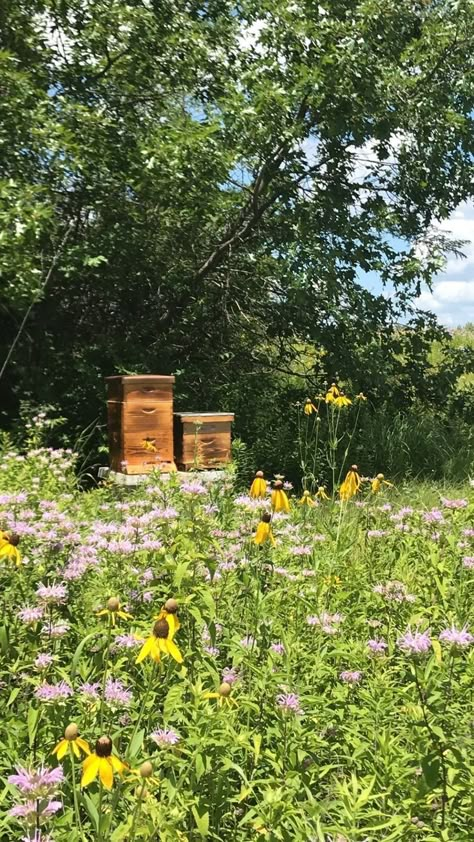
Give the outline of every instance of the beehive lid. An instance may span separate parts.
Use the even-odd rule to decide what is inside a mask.
[[[234,413],[222,412],[175,412],[174,414],[178,417],[187,422],[198,422],[202,420],[233,421],[234,419]]]

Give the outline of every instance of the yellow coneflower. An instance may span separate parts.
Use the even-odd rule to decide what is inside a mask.
[[[172,631],[172,637],[178,631],[181,625],[178,616],[177,617],[178,604],[176,600],[170,597],[166,602],[159,614],[155,619],[159,621],[163,619],[167,620]]]
[[[335,575],[329,575],[324,578],[324,582],[327,587],[332,587],[337,588],[341,586],[342,582],[342,581],[339,576]]]
[[[316,505],[315,501],[311,498],[311,494],[309,490],[305,490],[300,500],[299,499],[299,504],[302,505],[312,507],[316,506]]]
[[[283,489],[283,484],[281,480],[277,480],[274,484],[274,487],[271,496],[272,509],[276,512],[282,511],[286,512],[290,512],[290,506],[288,498],[285,491]]]
[[[141,443],[141,447],[148,452],[157,453],[157,449],[155,445],[155,441],[157,441],[153,438],[144,438]]]
[[[333,402],[335,407],[340,408],[338,409],[344,408],[352,404],[352,401],[341,391],[339,395],[335,398]]]
[[[271,515],[268,513],[264,513],[261,518],[261,520],[257,527],[256,533],[253,539],[253,542],[259,545],[264,544],[267,540],[275,547],[275,540],[271,528]]]
[[[264,478],[264,475],[262,471],[257,471],[254,479],[251,485],[249,494],[253,498],[264,498],[266,495],[267,484]]]
[[[20,537],[15,533],[2,532],[0,535],[0,558],[6,558],[14,562],[19,567],[21,563],[21,555],[18,549],[18,545],[20,541]]]
[[[315,496],[319,499],[324,500],[328,500],[330,499],[326,492],[325,486],[318,486],[318,488]]]
[[[317,408],[316,407],[313,403],[310,398],[306,398],[304,406],[304,413],[308,416],[318,412]]]
[[[358,465],[352,465],[346,475],[345,479],[341,485],[339,491],[340,498],[344,501],[347,501],[357,493],[361,485],[362,480],[358,472]]]
[[[158,663],[161,659],[161,654],[169,655],[179,663],[183,663],[183,658],[177,646],[173,641],[174,631],[168,617],[165,617],[155,622],[151,636],[144,643],[136,659],[136,663],[141,663],[147,656]]]
[[[104,787],[110,790],[113,785],[114,772],[122,775],[127,768],[126,764],[121,761],[118,757],[112,754],[113,743],[109,736],[102,736],[96,742],[95,751],[86,758],[83,764],[83,772],[81,780],[81,787],[86,787],[98,776]]]
[[[208,692],[202,695],[204,699],[217,699],[217,703],[219,707],[227,706],[228,707],[236,706],[238,704],[234,698],[232,698],[231,693],[232,688],[230,684],[226,682],[222,682],[220,686],[218,692]]]
[[[79,736],[78,726],[74,723],[70,723],[66,728],[64,732],[64,737],[55,747],[51,753],[56,755],[59,761],[63,759],[70,747],[78,759],[79,759],[81,750],[87,755],[91,755],[89,744]]]
[[[383,485],[390,487],[394,487],[393,484],[385,480],[383,473],[379,473],[371,482],[371,489],[373,494],[378,493],[381,489]]]
[[[126,620],[132,618],[132,615],[122,610],[120,602],[117,597],[112,597],[108,600],[106,608],[98,612],[97,615],[98,617],[106,615],[110,617],[113,628],[116,623],[116,616]]]
[[[339,389],[336,383],[333,382],[327,391],[325,398],[326,403],[333,403],[337,397],[339,397],[340,393]]]

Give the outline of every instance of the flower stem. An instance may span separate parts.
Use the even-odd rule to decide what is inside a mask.
[[[138,795],[137,802],[134,811],[132,823],[130,831],[130,842],[134,842],[135,838],[136,826],[141,809],[143,794],[145,789],[146,781],[144,778]]]
[[[155,673],[156,666],[156,662],[153,662],[153,665],[150,671],[149,679],[145,693],[142,702],[137,720],[135,724],[134,728],[129,744],[126,756],[128,759],[130,750],[142,719],[145,708],[152,685],[153,680]]]
[[[69,748],[71,763],[72,775],[73,791],[74,807],[78,829],[81,837],[83,840],[83,832],[80,814],[80,810],[79,806],[77,789],[76,784],[76,777],[75,764],[74,753],[71,744],[69,744]]]
[[[100,728],[101,734],[103,729],[104,708],[105,698],[105,691],[108,669],[108,663],[111,639],[111,635],[112,625],[111,617],[109,614],[108,623],[108,630],[107,639],[105,660],[104,665],[104,673],[103,677],[101,697],[100,716]]]

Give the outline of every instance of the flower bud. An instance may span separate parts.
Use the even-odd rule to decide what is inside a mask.
[[[173,598],[169,598],[166,602],[164,606],[165,610],[169,613],[174,614],[176,613],[178,609],[178,605],[177,601]]]
[[[114,613],[118,611],[120,606],[119,598],[115,597],[110,597],[107,603],[107,610]]]
[[[76,723],[70,723],[66,728],[64,732],[64,738],[69,741],[76,740],[79,734],[78,727]]]
[[[149,778],[152,776],[153,772],[153,767],[151,762],[149,761],[145,761],[140,767],[139,772],[141,777],[144,778]]]
[[[219,692],[220,696],[224,697],[228,697],[230,695],[231,691],[231,686],[228,682],[224,682],[220,685],[219,690]]]

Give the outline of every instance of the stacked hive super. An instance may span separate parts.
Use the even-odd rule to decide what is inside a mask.
[[[142,376],[118,376],[106,378],[108,393],[108,424],[110,459],[110,466],[113,471],[130,474],[145,474],[156,468],[166,472],[176,470],[174,459],[173,428],[173,387],[175,378],[171,376],[151,375]]]

